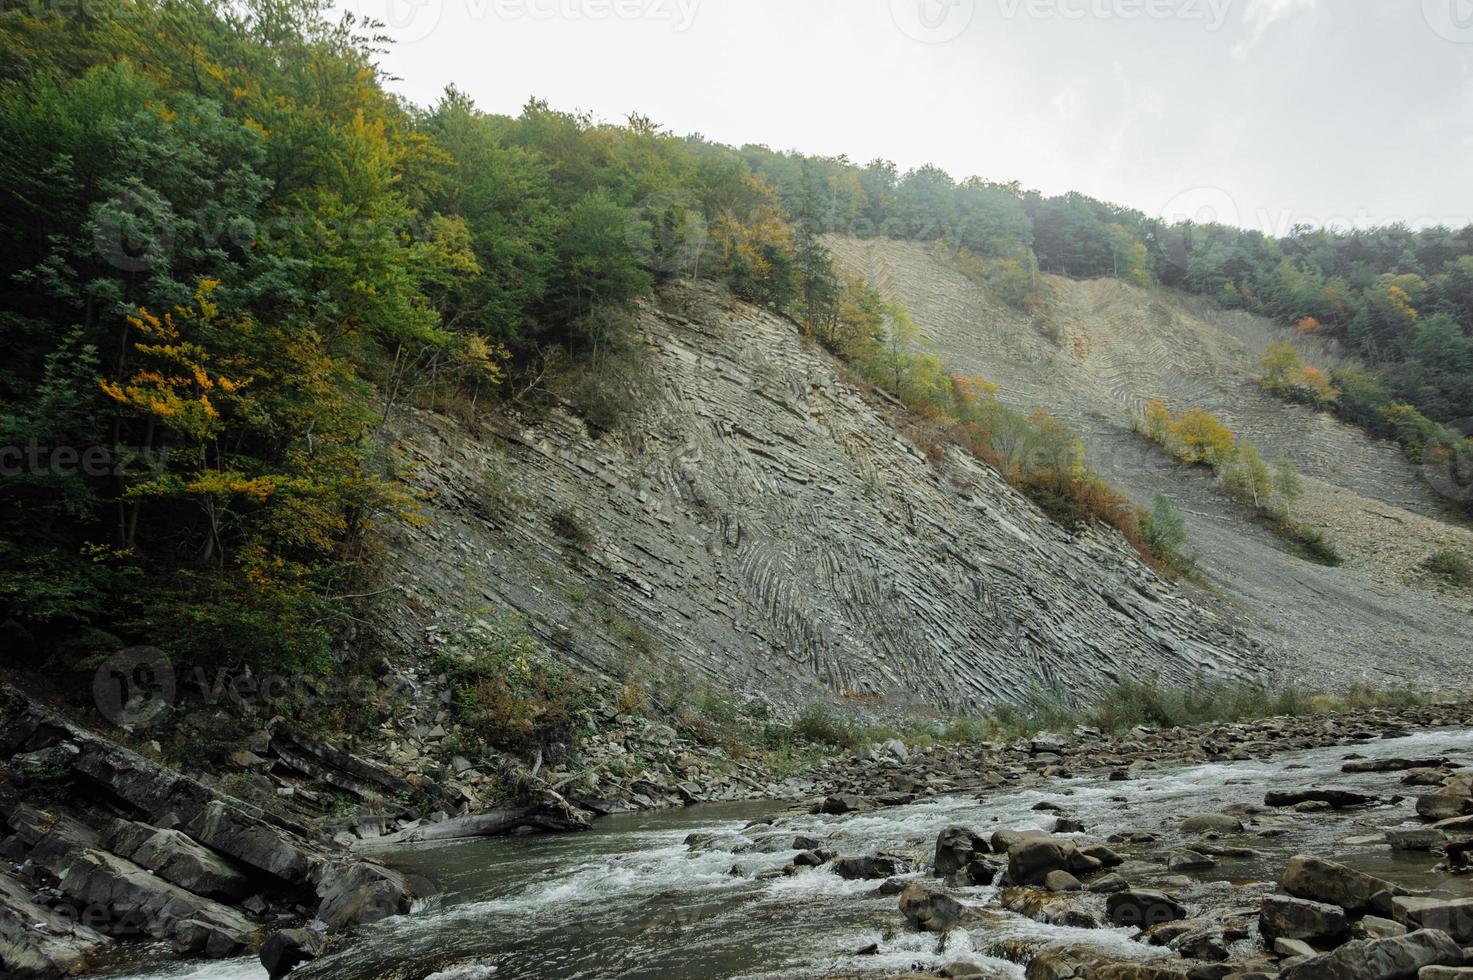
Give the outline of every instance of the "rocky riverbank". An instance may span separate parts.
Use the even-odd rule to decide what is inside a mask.
[[[1439,849],[1449,875],[1459,871],[1472,782],[1450,757],[1345,762],[1354,779],[1385,781],[1384,792],[1338,787],[1333,773],[1307,775],[1302,791],[1281,790],[1253,811],[1196,815],[1164,838],[1157,827],[1094,841],[1065,798],[1022,813],[1044,830],[951,826],[928,854],[845,853],[816,834],[781,834],[797,813],[842,819],[927,807],[927,801],[1041,792],[1091,774],[1129,801],[1133,787],[1174,766],[1247,764],[1287,751],[1378,742],[1420,730],[1473,727],[1473,701],[1173,729],[1138,728],[1116,736],[1086,728],[1001,743],[911,747],[894,740],[841,757],[800,776],[779,777],[640,718],[612,718],[608,736],[584,750],[580,763],[600,776],[575,790],[560,771],[530,774],[535,800],[528,806],[471,805],[465,768],[386,767],[280,724],[249,749],[249,779],[186,775],[79,727],[12,689],[0,692],[0,757],[8,758],[0,878],[0,959],[10,976],[33,977],[84,973],[105,965],[137,943],[169,943],[178,957],[229,957],[257,951],[273,977],[326,952],[354,929],[403,912],[435,889],[432,882],[381,863],[380,857],[417,842],[586,827],[597,813],[719,799],[787,799],[792,807],[752,828],[795,853],[756,874],[781,875],[817,868],[852,882],[876,877],[902,907],[895,921],[948,930],[1001,913],[1081,928],[1108,927],[1122,914],[1155,917],[1189,903],[1172,894],[1171,878],[1226,869],[1293,821],[1373,806],[1383,799],[1418,796],[1422,822],[1383,835],[1398,846]],[[1296,955],[1330,952],[1329,938],[1351,942],[1367,909],[1344,909],[1347,925],[1330,936],[1300,936],[1281,929],[1249,956],[1240,944],[1257,941],[1253,915],[1297,915],[1301,907],[1287,903],[1243,913],[1264,888],[1234,886],[1221,910],[1165,920],[1142,939],[1194,968],[1224,963],[1267,970]],[[1380,899],[1371,914],[1399,925],[1430,924],[1440,906],[1398,907]],[[945,893],[994,881],[1000,875],[1010,886],[978,909]],[[1283,883],[1288,898],[1334,905],[1326,886]],[[1093,970],[1091,955],[1078,950],[1048,978]],[[1436,888],[1390,888],[1390,898],[1439,899]],[[328,798],[355,801],[353,815],[320,808]],[[1058,961],[1059,951],[1019,950],[1037,962]],[[1134,912],[1120,913],[1119,895],[1135,896]],[[1181,920],[1208,930],[1183,939]],[[259,803],[231,793],[254,784]],[[612,771],[611,760],[625,755],[638,762]],[[1339,871],[1305,865],[1332,880]],[[264,805],[268,786],[280,805]],[[916,881],[921,866],[937,873]]]
[[[1098,837],[1065,797],[1040,801],[1014,820],[1048,828],[1019,830],[955,825],[942,829],[925,859],[905,852],[855,856],[836,853],[810,835],[791,841],[800,851],[777,875],[825,865],[842,878],[876,878],[878,893],[898,896],[897,927],[948,936],[966,932],[970,948],[989,954],[903,977],[1000,977],[996,958],[1026,964],[1026,980],[1103,977],[1125,980],[1255,980],[1259,978],[1379,980],[1473,978],[1473,799],[1473,743],[1460,756],[1372,757],[1347,750],[1337,771],[1303,771],[1303,786],[1268,790],[1259,804],[1239,802],[1220,811],[1184,814],[1172,824],[1119,829]],[[1155,732],[1141,729],[1114,740],[1089,731],[1014,744],[990,755],[985,771],[969,772],[954,749],[900,759],[896,752],[829,768],[826,777],[835,793],[807,805],[813,813],[857,813],[907,804],[930,792],[952,795],[978,786],[991,798],[1011,784],[1047,788],[1051,782],[1095,768],[1119,785],[1122,809],[1131,798],[1131,782],[1182,762],[1234,764],[1292,749],[1339,745],[1370,745],[1426,727],[1469,724],[1467,704]],[[1087,941],[989,943],[985,937],[1008,914],[1062,929],[1124,931],[1140,948],[1132,953],[1109,952]],[[1363,863],[1388,869],[1383,876],[1305,852],[1278,857],[1279,840],[1331,819],[1354,821],[1356,831],[1336,842]],[[752,827],[766,837],[791,818],[791,812]],[[994,886],[979,903],[977,886]]]

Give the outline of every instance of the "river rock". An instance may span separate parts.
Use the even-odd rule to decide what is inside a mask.
[[[1029,961],[1025,973],[1025,980],[1068,980],[1072,978],[1098,978],[1112,980],[1187,980],[1188,974],[1185,964],[1157,962],[1149,963],[1117,960],[1086,945],[1045,948]]]
[[[1186,833],[1201,833],[1205,832],[1228,833],[1237,833],[1243,831],[1244,827],[1240,819],[1232,815],[1221,813],[1198,813],[1190,816],[1183,820],[1179,829]]]
[[[1442,786],[1447,778],[1446,770],[1439,768],[1419,768],[1409,770],[1403,775],[1401,782],[1406,785],[1417,786]]]
[[[1283,889],[1295,897],[1336,905],[1350,912],[1361,912],[1374,909],[1373,898],[1380,894],[1395,895],[1405,891],[1392,883],[1334,862],[1307,855],[1297,855],[1289,860],[1282,882]]]
[[[1167,866],[1169,870],[1180,872],[1185,871],[1197,871],[1209,869],[1217,865],[1217,861],[1211,857],[1195,850],[1189,849],[1181,849],[1171,853],[1168,857]]]
[[[937,839],[933,864],[935,872],[942,876],[950,875],[970,864],[976,855],[984,855],[990,852],[990,848],[986,840],[966,827],[952,826],[942,830]]]
[[[1085,886],[1086,891],[1096,894],[1106,894],[1124,890],[1129,887],[1129,881],[1119,874],[1111,873],[1094,879]]]
[[[827,797],[816,806],[815,812],[827,815],[840,815],[872,809],[872,805],[866,800],[854,794],[841,794]]]
[[[1381,773],[1420,769],[1431,769],[1446,766],[1449,760],[1445,757],[1418,759],[1394,758],[1354,760],[1347,762],[1340,768],[1344,773]]]
[[[1320,803],[1335,809],[1341,809],[1366,806],[1379,802],[1376,797],[1348,790],[1312,788],[1308,789],[1277,791],[1269,791],[1265,796],[1265,804],[1272,807],[1292,807],[1307,803]]]
[[[1080,891],[1083,887],[1082,883],[1075,876],[1064,870],[1055,870],[1050,872],[1045,876],[1044,883],[1046,889],[1052,892],[1059,892]]]
[[[1438,821],[1456,818],[1468,813],[1473,806],[1473,801],[1464,789],[1457,787],[1447,787],[1440,790],[1419,796],[1416,803],[1416,811],[1422,818]]]
[[[317,958],[327,947],[327,937],[322,933],[309,928],[281,930],[268,938],[261,948],[259,957],[271,980],[280,980],[301,964]]]
[[[1461,944],[1473,944],[1473,898],[1448,899],[1428,897],[1403,896],[1392,899],[1392,912],[1394,920],[1412,929],[1435,929],[1445,932]]]
[[[1345,931],[1347,920],[1345,912],[1340,906],[1280,895],[1270,895],[1263,898],[1259,919],[1260,930],[1266,941],[1282,938],[1294,940],[1326,941],[1339,936]]]
[[[1107,912],[1111,922],[1120,927],[1137,927],[1143,929],[1184,918],[1186,914],[1185,909],[1177,900],[1162,892],[1143,889],[1128,889],[1108,895],[1106,904]]]
[[[1333,951],[1285,968],[1280,974],[1280,980],[1403,980],[1416,977],[1423,966],[1459,966],[1463,960],[1462,950],[1446,933],[1436,930],[1420,930],[1401,937],[1350,942]]]
[[[1355,939],[1374,939],[1389,938],[1406,935],[1410,930],[1403,925],[1393,920],[1371,915],[1365,915],[1352,926],[1351,932]]]
[[[1041,885],[1049,871],[1064,870],[1076,873],[1095,872],[1106,865],[1101,858],[1082,853],[1073,841],[1044,836],[1026,838],[1008,848],[1008,880],[1015,885]]]
[[[1003,908],[1039,922],[1057,926],[1077,928],[1098,928],[1101,924],[1094,913],[1066,897],[1037,889],[1025,887],[1011,887],[1003,890],[999,900]]]
[[[881,879],[892,877],[906,870],[906,862],[894,856],[879,855],[877,856],[854,856],[837,858],[832,863],[832,868],[835,874],[842,878],[850,880]]]
[[[1385,833],[1386,841],[1393,850],[1410,851],[1431,851],[1445,844],[1447,840],[1447,834],[1437,828],[1420,828],[1403,830],[1390,830]]]
[[[318,886],[320,901],[315,917],[335,930],[353,924],[367,924],[408,911],[414,899],[433,893],[433,888],[424,879],[368,862],[359,862],[344,866],[334,867]]]
[[[963,913],[962,904],[939,889],[914,881],[902,891],[899,901],[899,909],[913,928],[929,932],[946,932],[960,923]]]

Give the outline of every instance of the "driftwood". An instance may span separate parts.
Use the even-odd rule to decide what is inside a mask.
[[[523,830],[550,832],[565,832],[591,829],[590,814],[571,805],[558,794],[546,790],[537,803],[523,807],[499,809],[423,825],[393,834],[363,840],[354,845],[360,849],[504,835]]]

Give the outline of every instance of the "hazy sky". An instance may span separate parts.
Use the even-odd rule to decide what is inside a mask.
[[[1072,189],[1170,217],[1211,217],[1278,233],[1295,223],[1467,223],[1473,219],[1473,0],[341,0],[345,6],[384,21],[399,42],[384,60],[400,92],[425,105],[452,81],[486,110],[513,113],[532,95],[612,121],[637,110],[679,133],[868,160],[881,155],[906,168],[933,161],[959,178],[975,174],[1057,193]]]

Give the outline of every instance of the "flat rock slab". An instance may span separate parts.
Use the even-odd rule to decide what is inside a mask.
[[[1436,929],[1448,933],[1454,940],[1464,944],[1473,943],[1473,898],[1451,899],[1405,896],[1392,899],[1392,913],[1395,920],[1413,929]]]
[[[1339,809],[1368,806],[1379,802],[1377,797],[1353,791],[1334,789],[1312,788],[1299,790],[1271,791],[1265,795],[1265,804],[1272,807],[1288,807],[1308,802],[1323,803],[1335,809]]]
[[[1463,960],[1462,950],[1452,938],[1439,930],[1423,930],[1400,937],[1347,943],[1330,953],[1324,954],[1288,967],[1279,974],[1280,980],[1397,980],[1418,975],[1418,971],[1428,966],[1458,966]]]
[[[1403,771],[1415,769],[1435,769],[1447,765],[1449,761],[1445,756],[1425,759],[1412,759],[1396,758],[1355,760],[1347,762],[1341,767],[1341,771],[1347,773],[1379,773]]]

